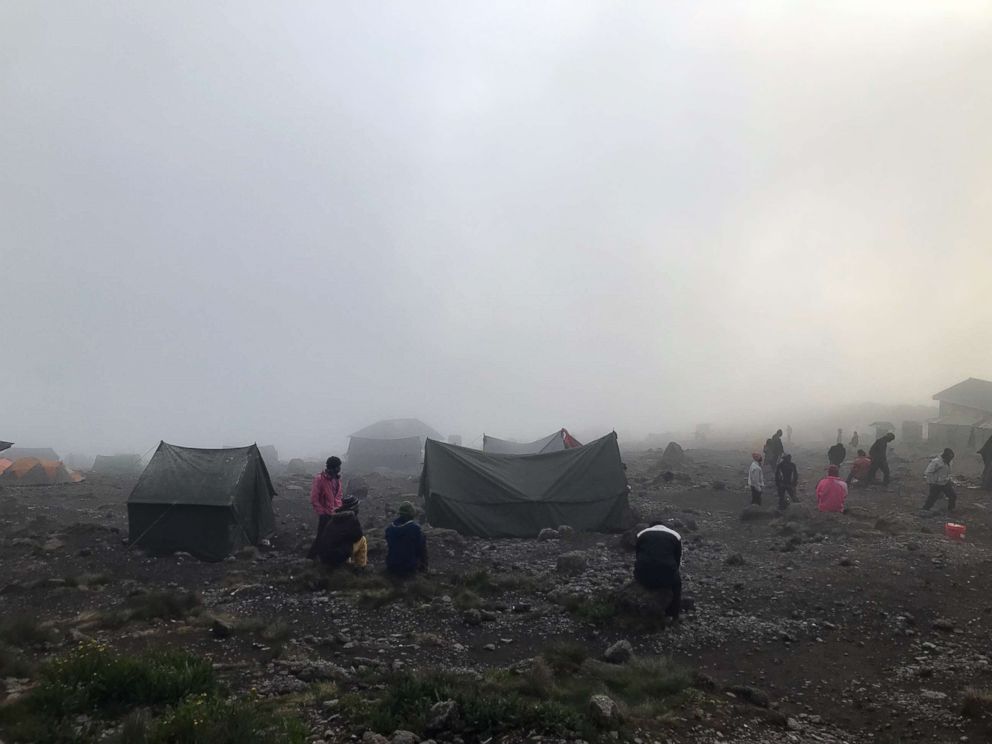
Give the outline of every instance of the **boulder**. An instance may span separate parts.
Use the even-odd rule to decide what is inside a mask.
[[[561,525],[557,529],[558,534],[561,539],[571,539],[575,534],[575,530],[570,526],[566,525]]]
[[[608,647],[604,654],[604,659],[608,662],[616,664],[622,664],[628,662],[633,656],[633,648],[629,641],[625,640],[621,640]]]
[[[672,600],[672,591],[667,589],[657,590],[648,590],[636,582],[631,582],[612,595],[618,610],[625,615],[658,620],[664,618],[666,611]]]
[[[362,744],[390,744],[389,740],[384,736],[372,731],[366,731],[362,737]]]
[[[430,709],[427,718],[426,730],[430,735],[457,730],[461,725],[461,713],[457,702],[452,699],[435,703]]]
[[[560,535],[558,531],[554,529],[550,528],[544,528],[540,530],[538,535],[537,540],[541,542],[558,539]]]
[[[764,708],[768,708],[770,704],[770,700],[768,694],[762,690],[753,686],[739,685],[730,688],[730,692],[734,693],[738,698],[756,706]]]
[[[639,523],[638,524],[624,532],[620,537],[620,546],[623,550],[630,551],[634,551],[636,547],[636,540],[639,533],[650,526],[648,523]]]
[[[224,639],[228,638],[235,632],[234,624],[226,619],[218,617],[212,619],[211,628],[211,633],[215,638]]]
[[[579,551],[572,551],[558,555],[557,564],[557,572],[564,575],[572,576],[580,574],[586,570],[588,562],[586,554]]]
[[[420,738],[413,732],[405,730],[397,730],[392,734],[391,744],[419,744]]]
[[[619,723],[621,719],[619,707],[613,699],[606,695],[601,694],[591,695],[588,704],[589,714],[593,721],[599,725],[605,727],[614,725]]]

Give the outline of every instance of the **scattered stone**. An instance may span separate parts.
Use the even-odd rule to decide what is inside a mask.
[[[229,638],[234,632],[234,624],[224,619],[215,617],[211,624],[211,632],[214,637],[221,639]]]
[[[559,531],[551,528],[544,528],[540,530],[537,539],[540,543],[541,542],[559,539],[560,535]]]
[[[922,690],[920,693],[920,697],[925,700],[935,702],[942,702],[948,700],[948,695],[942,692],[929,690]]]
[[[420,738],[412,732],[405,730],[397,730],[392,734],[391,744],[419,744]]]
[[[633,648],[629,641],[625,640],[621,640],[608,647],[604,654],[604,659],[608,662],[615,664],[623,664],[629,661],[633,656]]]
[[[734,693],[737,697],[749,703],[759,707],[766,708],[770,706],[770,699],[767,693],[760,689],[752,686],[740,685],[729,688],[730,692]]]
[[[363,735],[362,740],[362,744],[390,744],[389,740],[384,736],[372,731],[366,731]]]
[[[566,575],[576,575],[580,574],[586,570],[588,561],[585,553],[578,551],[574,551],[560,554],[557,560],[557,572]]]
[[[473,608],[463,611],[462,617],[463,621],[466,625],[475,626],[481,625],[482,621],[482,615],[480,610]]]
[[[625,615],[657,620],[663,620],[667,609],[672,600],[672,592],[666,589],[656,590],[648,590],[636,582],[630,582],[615,593],[613,597],[619,611]]]
[[[575,530],[571,526],[564,525],[557,527],[558,536],[562,539],[569,539],[573,538],[575,534]]]
[[[795,718],[789,717],[786,721],[786,726],[789,730],[798,732],[802,730],[802,725]]]
[[[619,707],[613,699],[606,695],[601,694],[591,695],[588,703],[588,707],[590,715],[595,722],[601,726],[607,726],[615,724],[619,722],[621,718]]]
[[[932,627],[936,630],[947,632],[953,632],[955,629],[955,625],[951,620],[944,618],[937,618],[934,622]]]
[[[753,521],[768,520],[772,519],[776,514],[772,511],[763,509],[760,505],[754,504],[749,504],[742,512],[740,517],[741,521]]]
[[[434,704],[430,709],[427,719],[426,731],[431,735],[458,730],[461,726],[461,713],[457,702],[453,700],[446,700]]]
[[[729,566],[739,566],[745,564],[745,560],[741,553],[733,553],[725,559],[724,563]]]

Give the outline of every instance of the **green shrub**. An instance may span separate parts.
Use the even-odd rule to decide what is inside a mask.
[[[86,644],[42,668],[39,685],[27,700],[38,712],[57,717],[92,712],[104,715],[114,715],[138,706],[175,703],[190,694],[214,692],[217,684],[212,665],[208,660],[183,652],[165,651],[136,656],[123,656],[96,644]]]
[[[27,614],[16,614],[7,618],[0,623],[0,641],[12,646],[25,647],[41,645],[48,641],[52,640],[53,633],[51,628],[44,626],[35,615]]]
[[[149,744],[302,744],[307,740],[308,730],[297,717],[275,713],[254,699],[234,700],[224,700],[203,695],[197,695],[189,698],[149,727],[145,741]]]

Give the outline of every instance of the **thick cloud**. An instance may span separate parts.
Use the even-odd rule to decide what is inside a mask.
[[[0,272],[4,311],[0,437],[93,451],[149,447],[160,438],[201,446],[258,439],[299,453],[339,446],[343,434],[381,416],[416,415],[445,431],[532,437],[559,426],[646,432],[692,425],[699,420],[747,421],[780,411],[861,400],[925,402],[932,392],[969,375],[992,377],[986,338],[991,322],[992,12],[985,3],[706,3],[675,10],[655,3],[104,3],[97,6],[23,0],[0,6]]]

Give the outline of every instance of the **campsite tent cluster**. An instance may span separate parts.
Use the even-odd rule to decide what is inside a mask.
[[[59,460],[59,456],[53,450],[46,448],[31,449],[14,447],[8,442],[0,442],[0,449],[3,453],[0,457],[0,485],[26,486],[56,485],[79,482],[84,479],[80,474],[70,470]]]

